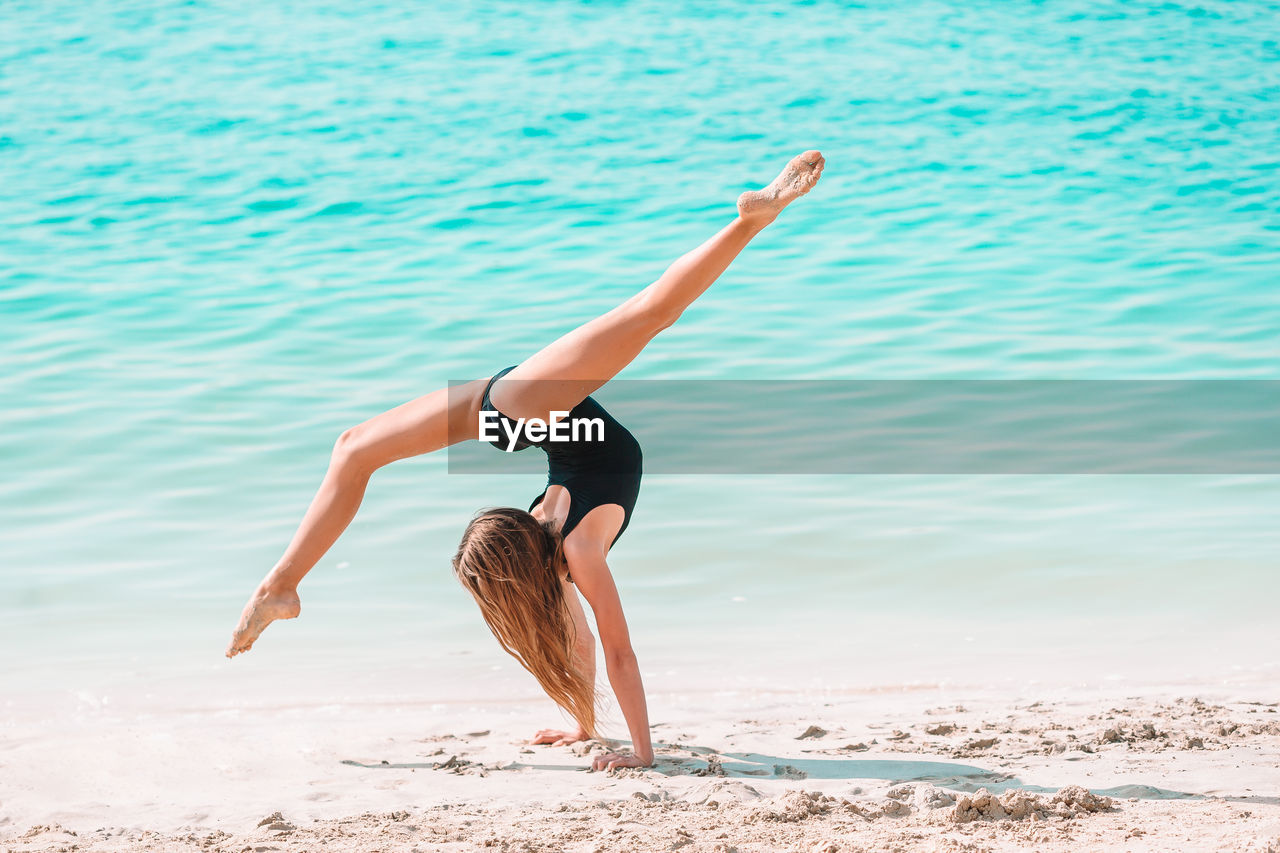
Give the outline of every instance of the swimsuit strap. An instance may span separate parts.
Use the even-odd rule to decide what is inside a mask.
[[[498,411],[491,401],[490,394],[492,388],[495,382],[516,368],[517,365],[512,365],[500,371],[492,376],[488,381],[484,389],[482,397],[482,408],[486,408]]]

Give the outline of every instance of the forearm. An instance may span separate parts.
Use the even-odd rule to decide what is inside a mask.
[[[651,742],[646,700],[637,660],[634,654],[607,654],[606,666],[609,680],[628,726],[635,755],[647,765],[653,763],[654,757]]]
[[[579,643],[576,648],[576,661],[580,671],[584,674],[589,681],[594,684],[596,675],[596,664],[594,640],[590,638],[588,641]]]
[[[584,640],[580,639],[575,648],[575,663],[579,670],[591,684],[595,685],[596,671],[595,646],[593,637],[588,637]],[[583,738],[588,737],[590,734],[580,720],[577,721],[579,730]]]

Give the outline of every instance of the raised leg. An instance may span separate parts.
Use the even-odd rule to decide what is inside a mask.
[[[569,332],[521,363],[492,387],[491,396],[497,408],[508,416],[547,419],[551,411],[570,409],[626,367],[660,331],[670,326],[725,270],[756,234],[773,221],[787,204],[812,189],[825,166],[821,153],[811,149],[795,157],[775,180],[762,190],[745,193],[738,200],[738,217],[705,243],[675,261],[657,281],[609,312]]]

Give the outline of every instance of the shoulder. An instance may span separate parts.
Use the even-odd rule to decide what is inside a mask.
[[[624,508],[617,503],[604,503],[591,506],[588,496],[579,492],[575,499],[587,501],[588,511],[573,527],[565,539],[566,558],[573,551],[580,555],[606,555],[619,533],[626,519]]]
[[[568,579],[576,585],[584,594],[601,580],[611,577],[607,563],[608,544],[609,540],[602,535],[598,536],[591,535],[592,531],[580,525],[564,540],[564,555],[568,571]]]
[[[576,538],[572,536],[565,541],[565,555],[574,584],[590,606],[596,621],[597,633],[607,654],[611,650],[618,652],[630,649],[629,638],[625,617],[616,584],[607,563],[607,542],[585,536]]]

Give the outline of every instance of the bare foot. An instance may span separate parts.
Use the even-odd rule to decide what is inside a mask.
[[[738,213],[744,220],[761,222],[766,224],[774,219],[787,204],[806,193],[816,185],[826,162],[818,150],[809,150],[793,158],[773,182],[761,190],[744,192],[737,200]]]
[[[228,659],[249,650],[266,627],[275,620],[296,618],[300,612],[300,600],[295,590],[279,591],[270,590],[260,587],[251,598],[245,607],[226,652]]]
[[[550,744],[554,746],[560,746],[569,745],[587,739],[587,734],[580,729],[573,731],[566,731],[554,729],[548,729],[540,730],[530,742],[532,744]]]

